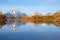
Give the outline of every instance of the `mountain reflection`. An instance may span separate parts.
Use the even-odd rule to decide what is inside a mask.
[[[60,12],[55,12],[57,13],[50,15],[52,14],[46,15],[39,15],[39,13],[35,13],[35,15],[31,16],[29,16],[24,13],[22,13],[18,11],[15,9],[10,9],[12,10],[8,10],[10,11],[8,12],[4,14],[3,15],[0,11],[0,28],[4,26],[4,25],[8,25],[9,26],[14,30],[19,26],[24,25],[29,22],[30,22],[36,25],[39,24],[44,24],[42,23],[51,24],[55,24],[56,26],[60,26]]]

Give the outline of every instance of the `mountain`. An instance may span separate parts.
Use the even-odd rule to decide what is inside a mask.
[[[11,9],[6,13],[7,17],[9,14],[9,17],[13,17],[11,16],[18,17],[22,17],[27,15],[24,13],[18,12],[20,11],[14,8],[12,9]]]

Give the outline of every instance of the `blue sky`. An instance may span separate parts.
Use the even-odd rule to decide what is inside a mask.
[[[15,6],[13,5],[18,6],[59,6],[60,8],[60,0],[0,0],[0,5],[12,5]]]
[[[60,11],[60,0],[0,0],[0,11],[2,11],[4,13],[8,11],[9,9],[14,8],[18,9],[19,11],[27,13],[29,15],[33,14],[35,12],[39,12],[43,14],[51,12],[52,13],[59,11]]]

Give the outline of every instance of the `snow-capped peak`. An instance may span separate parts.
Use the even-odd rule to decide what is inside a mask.
[[[15,14],[20,12],[15,8],[13,8],[9,10],[8,13],[10,13]]]

